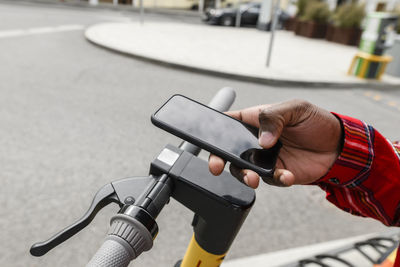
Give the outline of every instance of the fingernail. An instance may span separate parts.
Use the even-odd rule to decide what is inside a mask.
[[[286,175],[282,174],[279,176],[279,180],[282,184],[286,185],[285,180],[284,182],[285,178],[285,176]]]
[[[246,184],[248,185],[248,177],[246,174],[243,179]]]
[[[273,137],[272,133],[268,132],[262,132],[259,138],[259,145],[262,147],[270,147],[273,140],[274,135]]]

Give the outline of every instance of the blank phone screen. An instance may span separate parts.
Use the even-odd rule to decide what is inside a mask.
[[[258,128],[252,127],[214,110],[182,96],[176,95],[169,100],[155,115],[156,119],[171,127],[175,130],[201,142],[230,154],[231,156],[240,158],[267,169],[273,168],[275,161],[274,151],[262,149],[259,145],[258,140]],[[273,155],[274,161],[266,160]]]

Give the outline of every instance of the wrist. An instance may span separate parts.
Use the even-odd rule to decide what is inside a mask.
[[[371,167],[373,160],[373,147],[372,147],[374,131],[367,125],[363,122],[357,119],[335,113],[331,113],[337,118],[340,128],[338,142],[338,156],[329,170],[323,177],[319,179],[316,183],[323,183],[345,186],[351,184],[354,179],[361,172],[367,172]]]
[[[344,128],[343,123],[339,116],[335,113],[332,112],[331,114],[334,116],[339,125],[339,127],[337,127],[338,131],[339,131],[338,136],[338,140],[336,149],[337,155],[335,161],[336,161],[339,156],[342,152],[344,144],[344,140],[345,140],[344,136],[345,136],[344,132]]]

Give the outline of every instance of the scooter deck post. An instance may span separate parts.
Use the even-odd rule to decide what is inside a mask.
[[[174,185],[171,196],[195,213],[192,224],[194,228],[194,234],[185,256],[179,266],[182,267],[191,267],[195,266],[208,267],[219,266],[223,260],[249,212],[255,200],[255,191],[239,181],[227,172],[223,172],[220,176],[213,176],[209,171],[207,162],[189,153],[171,145],[167,145],[162,152],[176,159],[173,164],[169,165],[159,157],[151,164],[151,174],[156,175],[167,172],[174,182]]]

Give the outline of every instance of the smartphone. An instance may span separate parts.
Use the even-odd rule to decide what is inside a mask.
[[[174,95],[153,114],[151,118],[152,123],[158,127],[177,136],[230,162],[240,168],[246,169],[250,169],[256,172],[263,178],[272,178],[281,145],[279,140],[275,146],[270,149],[263,149],[258,142],[258,135],[259,129],[238,120],[182,95]]]

